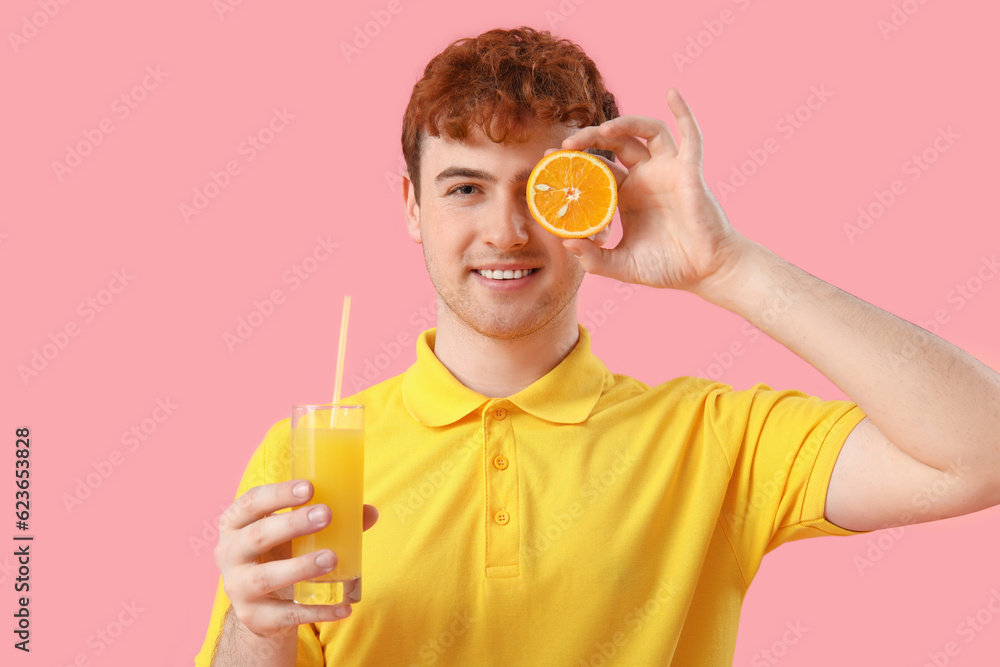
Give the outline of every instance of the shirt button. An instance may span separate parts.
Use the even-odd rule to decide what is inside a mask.
[[[504,510],[499,510],[495,515],[495,521],[500,525],[506,525],[510,520],[510,515]]]
[[[493,410],[493,417],[497,420],[503,420],[506,415],[505,409],[501,408],[497,408]]]
[[[504,456],[498,455],[493,460],[495,467],[499,470],[504,470],[508,468],[509,462]]]

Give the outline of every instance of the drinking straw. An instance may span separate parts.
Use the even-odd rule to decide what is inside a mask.
[[[341,396],[342,378],[344,366],[346,343],[350,304],[350,295],[345,295],[342,314],[336,371],[335,390],[334,388],[333,403],[334,406],[339,405]],[[331,417],[331,428],[334,427],[336,408],[334,408]]]

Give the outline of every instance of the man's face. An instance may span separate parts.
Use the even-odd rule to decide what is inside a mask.
[[[525,189],[530,172],[548,148],[559,148],[563,139],[573,133],[576,128],[555,124],[537,126],[526,143],[495,144],[478,131],[463,141],[425,135],[422,148],[420,206],[416,202],[411,181],[403,179],[409,234],[414,241],[422,244],[429,275],[444,307],[438,317],[455,317],[480,334],[494,338],[511,339],[528,335],[561,317],[576,321],[575,295],[586,272],[561,243],[562,239],[545,230],[533,219],[527,207]],[[497,279],[480,275],[481,268],[528,272],[514,279]],[[599,242],[608,235],[603,230]]]

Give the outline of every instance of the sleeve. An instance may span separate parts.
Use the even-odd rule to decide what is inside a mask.
[[[254,452],[245,470],[234,499],[237,499],[253,487],[290,479],[289,450],[289,420],[287,419],[271,427],[262,442]],[[230,603],[224,591],[222,579],[220,575],[205,640],[200,651],[195,657],[194,663],[196,667],[211,667]],[[311,623],[298,626],[297,666],[319,667],[324,665],[323,650],[314,627]]]
[[[825,517],[826,494],[835,464],[846,438],[865,415],[855,403],[843,400],[825,401],[798,391],[775,391],[766,385],[760,384],[748,390],[735,392],[726,387],[711,391],[706,405],[710,422],[723,448],[732,472],[723,507],[723,523],[734,546],[754,574],[764,554],[789,541],[827,535],[853,535],[872,531],[850,531],[829,522]]]

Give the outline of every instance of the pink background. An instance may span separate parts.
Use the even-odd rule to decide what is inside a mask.
[[[217,578],[212,552],[217,514],[231,502],[244,465],[270,424],[287,416],[290,404],[330,400],[341,297],[354,296],[345,393],[403,372],[414,361],[413,342],[434,299],[419,247],[407,239],[398,188],[400,122],[411,88],[428,59],[456,38],[526,23],[578,42],[596,60],[625,112],[668,118],[664,90],[676,85],[694,110],[706,140],[705,176],[737,229],[812,273],[914,322],[941,316],[938,333],[995,368],[1000,367],[997,333],[1000,280],[977,281],[977,272],[1000,248],[995,202],[1000,8],[990,3],[861,2],[809,3],[716,0],[694,3],[505,0],[501,3],[426,2],[365,0],[350,3],[174,2],[7,0],[2,11],[3,136],[0,277],[3,281],[2,476],[10,480],[16,426],[32,431],[31,655],[12,649],[13,547],[0,549],[0,598],[5,664],[69,665],[81,655],[93,665],[190,664],[203,639]],[[922,665],[952,641],[959,649],[948,665],[991,665],[1000,651],[1000,617],[969,636],[957,627],[1000,594],[997,534],[1000,510],[853,538],[828,538],[789,544],[768,556],[744,606],[736,665]],[[779,344],[748,331],[737,317],[685,294],[643,288],[616,291],[612,282],[592,275],[583,284],[579,313],[593,333],[595,351],[611,369],[656,384],[678,375],[710,374],[743,389],[761,381],[837,399],[844,395],[830,382]],[[897,179],[906,188],[866,231],[850,240],[846,228]],[[727,198],[718,186],[769,140],[779,148]],[[231,160],[239,171],[187,222],[181,212]],[[279,301],[240,344],[227,347],[225,337],[277,290]],[[1,492],[4,544],[13,544],[13,488]],[[112,632],[124,603],[142,610],[109,645],[97,633]],[[81,142],[87,155],[61,175],[52,166]],[[926,149],[935,162],[914,181],[906,163]],[[942,154],[933,154],[936,134],[949,126],[958,137]],[[37,375],[20,377],[36,352],[51,356]],[[792,644],[782,639],[788,622],[809,629]],[[812,87],[825,87],[832,96],[805,108]],[[251,158],[245,141],[259,132],[267,143]],[[176,405],[161,423],[153,422],[158,400]],[[122,434],[145,422],[144,440],[122,442]],[[778,121],[798,110],[802,121],[792,134]],[[293,115],[270,136],[276,109]],[[336,248],[313,260],[320,237]],[[690,48],[694,59],[678,67],[674,55]],[[362,47],[347,58],[341,47],[356,39]],[[64,500],[79,491],[84,498],[70,509]],[[899,30],[882,33],[895,12]],[[874,558],[860,573],[857,558]]]

